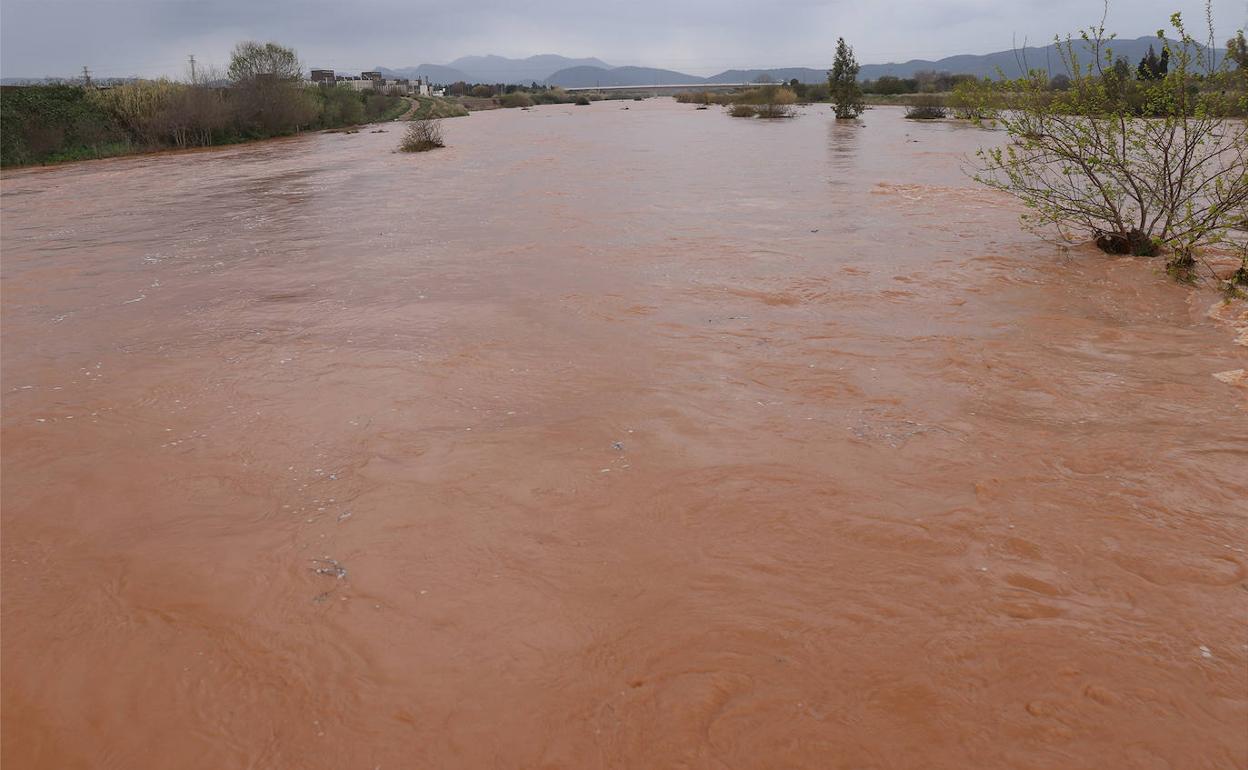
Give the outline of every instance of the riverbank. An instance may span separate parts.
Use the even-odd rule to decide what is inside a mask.
[[[296,134],[302,131],[351,127],[393,120],[408,110],[408,101],[402,97],[279,83],[257,101],[227,88],[196,86],[169,81],[141,81],[100,90],[64,85],[34,86],[0,86],[0,108],[5,118],[0,130],[0,167],[6,168],[105,158],[195,147],[224,146]]]

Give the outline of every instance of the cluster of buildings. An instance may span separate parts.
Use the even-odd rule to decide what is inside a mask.
[[[333,85],[352,88],[356,90],[375,90],[381,93],[418,96],[427,96],[434,95],[430,84],[426,78],[409,79],[405,78],[386,78],[381,72],[363,72],[358,75],[337,74],[332,69],[314,69],[310,71],[309,82],[316,85]]]

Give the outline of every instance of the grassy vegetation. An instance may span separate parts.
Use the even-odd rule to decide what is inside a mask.
[[[72,86],[57,85],[30,88],[8,86],[0,87],[0,114],[4,115],[0,128],[0,165],[9,166],[43,162],[97,158],[125,154],[133,151],[131,137],[110,113],[99,104],[88,98],[85,90]]]
[[[413,120],[449,118],[468,116],[468,110],[462,105],[455,101],[440,97],[432,97],[420,96],[415,98],[418,103],[418,107],[412,117]]]
[[[518,108],[529,107],[533,105],[533,99],[525,92],[518,91],[512,93],[503,95],[500,99],[501,106],[505,108]]]
[[[714,92],[706,91],[678,93],[674,97],[678,102],[698,105],[699,109],[715,104],[729,107],[728,114],[734,117],[786,118],[795,115],[793,105],[807,102],[802,99],[792,85],[763,84],[753,88],[730,92]]]
[[[162,149],[223,145],[317,129],[356,125],[367,122],[391,120],[407,111],[408,102],[400,97],[333,87],[307,87],[298,82],[268,82],[230,87],[200,86],[167,80],[136,82],[100,90],[67,85],[0,87],[0,166],[6,167],[108,157]]]
[[[400,97],[387,97],[381,97],[391,100],[376,117],[370,117],[371,122],[386,122],[395,120],[404,115],[410,108],[412,103],[410,100]]]

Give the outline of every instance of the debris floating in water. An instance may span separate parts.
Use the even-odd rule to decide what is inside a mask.
[[[339,580],[345,579],[348,573],[346,569],[336,560],[327,557],[326,558],[314,559],[310,560],[315,564],[321,564],[326,566],[321,566],[313,567],[313,571],[320,575],[327,575],[332,576]]]

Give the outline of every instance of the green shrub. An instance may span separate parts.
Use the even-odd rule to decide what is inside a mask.
[[[433,119],[463,117],[469,114],[468,110],[458,102],[439,97],[422,97],[416,97],[417,108],[413,116],[413,120],[426,119]]]
[[[527,93],[517,91],[504,95],[501,99],[501,105],[506,108],[528,107],[532,106],[533,101]]]
[[[942,119],[947,117],[947,111],[941,99],[933,95],[922,95],[913,99],[906,110],[905,118],[913,120],[925,120]]]
[[[368,122],[377,122],[391,120],[406,111],[408,106],[406,100],[396,96],[374,94],[364,96],[364,113]]]
[[[320,117],[317,127],[326,128],[355,125],[365,121],[365,110],[364,103],[359,93],[348,87],[327,86],[314,88],[316,97],[320,103]]]
[[[829,97],[829,88],[827,83],[820,84],[806,85],[805,92],[800,101],[804,103],[811,102],[820,102],[827,101]]]
[[[530,94],[530,98],[537,104],[554,104],[567,103],[573,100],[570,94],[562,88],[556,87],[546,89]]]
[[[995,101],[992,96],[995,87],[992,81],[987,79],[967,78],[957,83],[948,101],[949,106],[952,107],[955,117],[962,120],[983,121],[991,119],[996,112]]]
[[[756,108],[747,104],[733,104],[729,110],[729,115],[733,117],[746,118],[754,117],[758,114]]]

